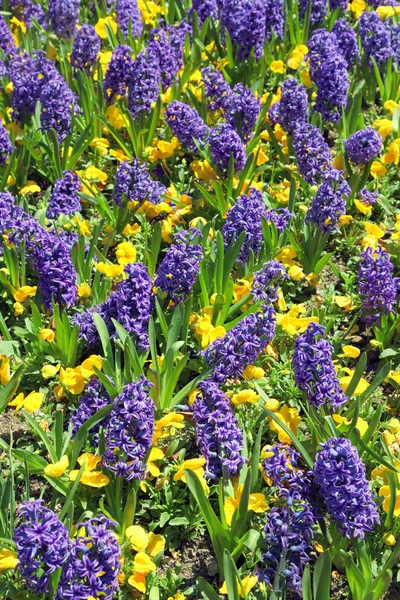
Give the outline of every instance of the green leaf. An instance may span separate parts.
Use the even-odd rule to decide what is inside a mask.
[[[373,380],[366,390],[360,395],[360,400],[361,404],[365,402],[371,395],[387,377],[391,369],[391,363],[387,363],[378,371]]]
[[[315,564],[313,578],[314,596],[316,600],[330,600],[331,573],[332,569],[332,562],[329,550],[325,550],[318,558]]]
[[[79,485],[80,481],[85,469],[85,462],[80,468],[76,480],[75,480],[67,497],[63,507],[59,515],[59,519],[62,520],[65,515],[66,515],[70,505],[72,504],[73,500],[74,497]]]
[[[79,455],[81,449],[86,440],[87,435],[91,428],[99,423],[111,412],[113,408],[113,404],[109,404],[111,405],[106,406],[97,412],[80,427],[73,441],[72,452],[71,451],[70,464],[73,469]]]
[[[108,330],[104,320],[98,313],[94,312],[93,315],[93,319],[100,337],[105,359],[109,362],[113,369],[114,367],[114,357],[110,339]]]
[[[242,589],[243,597],[247,598],[246,597],[242,586],[240,577],[239,576],[234,562],[229,552],[225,550],[223,559],[224,571],[224,578],[226,583],[228,594],[228,600],[240,600],[240,597],[238,587],[238,582]]]
[[[367,354],[365,351],[361,356],[357,364],[355,371],[351,380],[345,392],[346,396],[350,398],[354,393],[357,387],[357,386],[361,379],[366,367],[367,361]]]
[[[200,576],[197,580],[197,586],[198,591],[202,594],[202,598],[206,599],[207,600],[220,600],[220,596],[205,579],[201,577]]]
[[[302,600],[313,600],[312,594],[311,583],[310,569],[310,565],[311,564],[307,563],[303,573],[302,582]]]
[[[22,413],[25,419],[29,424],[32,429],[41,440],[43,443],[49,455],[51,460],[54,463],[58,461],[56,451],[49,437],[44,430],[40,427],[38,422],[26,411],[22,409]]]

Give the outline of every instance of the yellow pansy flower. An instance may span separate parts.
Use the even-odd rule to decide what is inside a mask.
[[[85,385],[85,378],[81,372],[79,368],[73,368],[69,367],[65,369],[61,367],[60,374],[60,382],[67,388],[69,392],[76,395],[80,394],[83,390]]]
[[[130,242],[123,242],[118,245],[116,251],[116,257],[119,264],[124,266],[128,264],[134,263],[136,259],[136,249],[134,245]]]
[[[389,100],[385,102],[383,106],[385,110],[387,110],[392,116],[397,108],[400,109],[400,102],[397,103],[393,100]]]
[[[339,378],[340,384],[342,388],[346,393],[346,391],[351,381],[354,374],[354,370],[345,368],[341,370],[348,374]],[[369,384],[364,378],[361,378],[354,392],[353,391],[353,396],[361,394],[368,388]]]
[[[105,156],[108,154],[109,142],[106,138],[95,137],[91,142],[89,146],[97,148],[98,151],[101,156]]]
[[[159,439],[169,437],[175,434],[176,429],[183,429],[185,426],[183,422],[185,416],[172,412],[165,415],[160,419],[155,421],[155,426],[153,436],[153,443],[155,444]]]
[[[242,377],[246,380],[257,379],[262,378],[265,374],[265,370],[260,367],[255,366],[251,365],[248,365],[244,370],[242,374]]]
[[[236,488],[234,497],[229,497],[225,499],[224,506],[224,512],[226,520],[228,525],[231,525],[234,514],[237,509],[238,509],[243,491],[244,485],[242,484]],[[262,513],[267,511],[269,507],[266,501],[265,497],[263,493],[251,493],[249,499],[248,510],[258,513]]]
[[[246,595],[247,595],[256,584],[258,580],[257,576],[254,575],[250,575],[245,577],[245,578],[241,580],[241,584]],[[228,589],[225,580],[223,584],[219,589],[219,593],[223,595],[228,595]],[[238,592],[240,597],[243,597],[242,587],[239,584],[237,579]]]
[[[396,544],[396,539],[394,535],[390,533],[385,533],[383,540],[385,545],[390,546],[392,546]]]
[[[336,296],[335,295],[334,300],[337,305],[340,308],[344,309],[344,312],[349,312],[349,311],[354,309],[355,308],[353,304],[352,298],[349,296]]]
[[[238,405],[245,403],[254,403],[258,401],[260,397],[254,390],[248,389],[244,389],[237,393],[232,395],[230,399],[233,404]]]
[[[281,249],[281,250],[276,257],[276,261],[277,260],[283,263],[284,265],[291,266],[295,264],[293,259],[297,257],[297,254],[295,250],[290,246],[288,246]]]
[[[128,158],[121,149],[113,149],[109,150],[109,155],[110,155],[116,159],[117,161],[122,162],[128,160]]]
[[[159,553],[164,551],[165,547],[165,540],[163,536],[159,534],[155,534],[151,531],[148,535],[149,539],[149,542],[146,548],[146,552],[152,557],[155,558]]]
[[[107,16],[99,19],[95,26],[95,30],[98,36],[103,39],[107,39],[107,27],[111,28],[114,34],[116,33],[118,28],[117,24],[112,16]]]
[[[162,460],[165,456],[164,451],[159,448],[153,447],[150,452],[146,468],[147,472],[153,477],[158,477],[160,474],[160,469],[154,464],[156,460],[157,461]]]
[[[381,136],[384,142],[386,138],[392,134],[393,125],[391,120],[386,118],[378,118],[372,125],[373,128],[377,129]]]
[[[36,294],[37,290],[37,286],[23,286],[17,290],[14,294],[14,299],[19,302],[23,302],[29,297],[34,297]]]
[[[49,379],[53,377],[59,372],[60,368],[60,364],[55,365],[47,364],[49,365],[44,365],[41,370],[42,377],[45,379]]]
[[[291,335],[296,335],[297,333],[301,333],[305,331],[310,322],[318,323],[319,319],[318,317],[298,317],[298,314],[302,311],[298,310],[300,305],[294,305],[287,314],[276,313],[276,321],[285,331]]]
[[[385,167],[381,162],[377,161],[373,161],[372,165],[371,166],[371,175],[376,178],[380,178],[384,176],[386,172],[386,168]]]
[[[351,345],[344,345],[342,348],[342,354],[337,355],[340,357],[355,358],[357,358],[360,354],[360,350],[357,348]]]
[[[234,283],[233,290],[233,295],[232,304],[234,304],[241,300],[250,294],[252,285],[250,281],[245,279],[239,279]]]
[[[359,19],[363,13],[367,8],[366,4],[364,0],[354,0],[349,4],[349,8],[355,15],[356,19]]]
[[[384,496],[384,501],[382,505],[382,509],[388,514],[390,504],[391,496],[390,488],[389,484],[384,486],[379,489],[379,497]],[[397,490],[396,495],[394,511],[393,513],[395,517],[400,516],[400,490]]]
[[[121,128],[126,127],[127,123],[125,116],[122,114],[116,106],[111,105],[106,109],[105,116],[106,119],[111,126],[118,130],[123,129]],[[112,151],[109,152],[112,154]]]
[[[284,74],[286,70],[285,66],[282,60],[275,60],[270,64],[270,68],[273,73],[275,73]]]
[[[135,223],[136,224],[127,224],[125,227],[123,231],[123,235],[126,236],[130,235],[134,236],[141,231],[141,227],[140,225]]]
[[[31,392],[25,397],[23,393],[18,394],[9,404],[9,406],[15,407],[17,412],[22,408],[31,413],[39,410],[42,404],[45,394],[40,392]]]
[[[358,200],[359,199],[354,199],[354,204],[357,210],[363,214],[365,214],[366,215],[371,213],[372,211],[372,206],[370,205],[365,204],[365,203]]]
[[[363,419],[359,417],[356,422],[356,426],[359,431],[361,436],[363,436],[366,432],[368,428],[368,423]],[[352,421],[347,419],[344,417],[340,415],[336,414],[333,415],[333,420],[340,426],[341,424],[350,425]]]
[[[185,469],[191,470],[197,476],[200,481],[205,492],[209,494],[209,489],[204,477],[205,472],[203,467],[206,461],[203,457],[198,457],[200,458],[189,459],[183,462],[181,465],[177,466],[177,471],[174,476],[174,481],[182,481],[186,484]]]
[[[289,429],[296,435],[297,433],[297,426],[301,423],[301,419],[298,412],[295,408],[290,408],[284,403],[280,408],[275,414],[286,426]],[[278,433],[278,440],[283,443],[291,443],[292,441],[289,435],[284,431],[282,427],[275,422],[272,418],[273,417],[269,417],[270,429]]]
[[[381,20],[385,20],[386,19],[394,16],[395,14],[394,8],[391,6],[380,6],[376,8],[376,12],[379,16]]]
[[[52,329],[44,328],[46,329],[42,329],[39,333],[38,336],[40,340],[50,342],[54,341],[55,337],[55,333]]]
[[[136,525],[132,525],[126,529],[125,535],[131,544],[134,550],[137,551],[145,550],[149,542],[149,537],[143,527]]]
[[[69,466],[69,459],[65,454],[60,460],[55,463],[47,465],[44,469],[45,474],[57,478],[61,477]]]
[[[274,398],[269,398],[265,403],[265,407],[275,413],[279,410],[280,406],[280,401]]]
[[[99,488],[103,487],[109,483],[109,478],[105,474],[100,471],[96,470],[97,465],[101,462],[101,457],[98,457],[88,452],[86,452],[77,459],[80,466],[85,465],[83,473],[79,483],[92,487]],[[69,475],[69,479],[72,481],[76,481],[79,471],[80,470],[72,470]]]
[[[79,283],[77,290],[78,296],[79,298],[83,298],[85,299],[90,297],[91,295],[91,288],[88,283],[84,282],[80,284]]]
[[[193,171],[196,178],[207,182],[214,181],[217,177],[217,175],[210,164],[207,160],[195,160],[190,165]]]
[[[7,384],[10,380],[11,376],[10,367],[10,358],[5,355],[0,355],[0,383],[3,385],[7,385]]]
[[[19,190],[19,194],[23,196],[27,195],[29,193],[31,194],[35,193],[39,193],[41,192],[41,188],[33,181],[28,181],[25,185],[24,187]]]
[[[388,152],[383,155],[382,160],[382,161],[385,165],[392,164],[398,165],[399,164],[400,156],[400,139],[397,139],[390,143],[388,150]]]
[[[114,278],[119,276],[123,273],[124,269],[123,270],[123,265],[119,265],[111,264],[103,262],[95,262],[94,265],[96,269],[97,270],[101,273],[108,277]]]
[[[296,265],[294,265],[289,268],[288,273],[291,279],[295,280],[293,281],[298,281],[304,278],[304,272],[302,268]]]
[[[24,308],[22,304],[20,302],[16,302],[13,304],[14,312],[14,316],[19,316],[24,312]]]
[[[164,10],[162,5],[159,5],[151,0],[138,0],[138,6],[142,16],[142,19],[146,25],[155,26],[157,16],[164,14]]]
[[[17,553],[7,548],[0,548],[0,572],[10,569],[15,569],[18,563]]]
[[[85,359],[79,367],[76,367],[85,378],[88,379],[96,374],[94,368],[94,367],[99,370],[102,370],[103,359],[97,355],[91,355],[86,359]]]

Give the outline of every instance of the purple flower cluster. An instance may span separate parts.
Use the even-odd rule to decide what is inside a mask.
[[[357,450],[348,439],[332,438],[321,445],[321,450],[317,453],[313,472],[316,484],[320,486],[320,492],[326,503],[328,512],[342,534],[349,539],[356,537],[364,538],[365,534],[373,530],[374,525],[379,523],[378,510],[368,486],[368,482],[365,475],[365,468],[358,454]]]
[[[23,241],[26,245],[25,252],[30,263],[39,276],[38,286],[41,293],[45,309],[51,310],[53,302],[69,307],[74,304],[76,297],[76,273],[72,263],[70,247],[54,233],[41,227],[37,221],[21,207],[16,206],[10,202],[11,194],[4,199],[4,219],[1,223],[0,232],[9,231],[8,240],[18,248]],[[0,203],[0,212],[3,208]]]
[[[11,142],[8,132],[2,123],[0,121],[0,164],[5,164],[8,158],[13,151],[14,147]]]
[[[348,1],[346,0],[330,0],[330,8],[331,12],[332,12],[338,9],[344,11],[346,11],[348,6]]]
[[[288,226],[290,219],[293,215],[288,209],[284,208],[280,208],[278,209],[270,209],[266,211],[265,215],[265,219],[268,223],[272,222],[275,226],[278,232],[282,233]]]
[[[205,94],[209,108],[212,112],[220,109],[224,111],[228,108],[231,102],[232,92],[231,88],[224,78],[223,74],[218,71],[212,66],[209,66],[201,70]]]
[[[7,24],[3,16],[4,15],[0,15],[0,49],[8,56],[12,56],[16,51],[16,45],[10,29]]]
[[[247,157],[245,148],[237,132],[227,123],[219,123],[215,128],[211,129],[209,139],[210,151],[214,165],[225,175],[228,173],[231,159],[233,163],[233,171],[236,172],[240,170],[245,166]]]
[[[277,292],[280,282],[285,279],[288,279],[289,277],[283,264],[276,260],[272,260],[263,264],[262,268],[254,273],[254,278],[251,293],[255,300],[270,304],[276,301],[279,297]]]
[[[129,94],[128,99],[128,107],[134,118],[138,117],[142,113],[149,113],[153,105],[157,100],[160,94],[161,76],[159,61],[155,53],[145,49],[140,52],[133,61],[131,76],[128,83]]]
[[[142,374],[139,380],[124,386],[121,394],[117,396],[113,404],[113,408],[110,414],[107,432],[105,440],[105,451],[103,455],[103,465],[118,476],[122,476],[129,481],[133,479],[143,479],[146,472],[145,458],[151,447],[154,427],[154,417],[155,405],[150,396],[151,384]]]
[[[37,4],[29,3],[25,10],[24,15],[24,21],[27,27],[31,27],[35,19],[41,27],[45,30],[49,29],[48,28],[48,23],[46,14],[41,4]]]
[[[226,118],[228,122],[237,132],[243,141],[248,142],[251,136],[253,130],[257,122],[261,107],[260,101],[256,98],[251,89],[245,86],[241,83],[237,83],[230,94],[229,103],[226,112]]]
[[[338,47],[346,62],[348,68],[360,62],[360,52],[358,47],[356,34],[352,26],[344,19],[338,19],[335,23],[332,29],[332,34],[334,34],[337,40]],[[345,1],[347,5],[347,0],[345,0]]]
[[[57,36],[67,39],[73,38],[79,17],[80,0],[49,0],[48,12],[51,28]]]
[[[112,600],[119,587],[118,576],[121,569],[121,550],[115,534],[116,523],[112,522],[102,514],[97,517],[77,525],[78,530],[85,529],[86,536],[81,534],[73,541],[68,560],[62,572],[58,589],[55,596],[55,600],[77,600],[91,597]]]
[[[13,537],[16,547],[18,559],[18,567],[27,588],[37,594],[45,594],[50,591],[49,587],[51,575],[63,566],[68,557],[70,549],[70,542],[67,529],[57,517],[53,511],[43,506],[43,500],[35,500],[33,501],[24,501],[17,509],[17,520]]]
[[[387,251],[379,246],[376,249],[369,247],[361,254],[361,259],[358,272],[358,292],[361,298],[361,316],[368,326],[378,322],[382,314],[394,313],[394,308],[396,304],[397,300],[400,282],[400,278],[394,278],[392,273],[394,269]]]
[[[217,482],[224,472],[229,476],[235,476],[246,461],[241,454],[244,446],[243,433],[232,410],[229,399],[211,380],[199,383],[200,392],[196,397],[193,407],[193,416],[195,423],[195,431],[200,452],[206,459],[206,476]]]
[[[139,351],[147,351],[149,346],[148,325],[153,308],[153,301],[152,282],[148,274],[147,267],[135,263],[126,265],[124,269],[127,276],[103,303],[75,316],[74,321],[79,325],[81,337],[91,346],[95,345],[99,340],[98,334],[92,314],[99,314],[104,320],[111,338],[116,336],[113,319],[119,322],[126,330],[130,334],[134,336]]]
[[[185,300],[191,291],[196,281],[200,271],[200,264],[203,258],[203,252],[201,244],[197,243],[193,243],[195,238],[202,235],[200,231],[194,228],[190,228],[189,230],[180,232],[175,235],[159,268],[155,282],[155,286],[160,288],[173,302],[175,305]]]
[[[341,118],[342,110],[347,104],[347,98],[350,85],[347,63],[340,51],[337,38],[334,34],[327,32],[325,29],[315,30],[308,43],[310,63],[310,75],[312,80],[318,88],[316,102],[313,109],[321,114],[323,119],[329,121],[336,122]]]
[[[246,237],[243,243],[238,256],[238,262],[243,264],[250,256],[251,250],[257,256],[261,249],[263,241],[262,222],[262,216],[266,217],[266,212],[261,192],[254,188],[250,188],[250,195],[243,194],[232,208],[228,212],[222,230],[225,249],[231,244],[232,240],[236,241],[242,232],[246,232]]]
[[[346,201],[351,193],[350,187],[343,176],[343,172],[332,169],[329,171],[324,180],[319,186],[305,219],[306,223],[318,226],[324,236],[337,230],[340,218],[346,211]]]
[[[202,25],[206,19],[210,17],[212,19],[217,19],[218,15],[218,4],[217,0],[193,0],[192,5],[194,10],[197,12],[199,20],[200,25]]]
[[[382,150],[383,146],[381,135],[378,132],[371,128],[365,128],[367,129],[357,131],[350,136],[345,143],[347,154],[350,161],[355,164],[365,164],[377,157]]]
[[[159,182],[151,179],[147,164],[136,159],[128,161],[123,161],[119,166],[116,173],[113,195],[113,199],[118,206],[123,206],[125,198],[128,202],[135,201],[141,203],[147,201],[153,204],[157,204],[161,202],[163,196],[166,192],[165,186]]]
[[[359,193],[360,197],[360,201],[367,205],[367,206],[371,206],[377,202],[378,191],[374,192],[364,187]]]
[[[76,173],[72,171],[63,171],[62,177],[56,180],[49,199],[49,203],[46,214],[49,219],[54,219],[63,214],[72,214],[77,211],[81,211],[81,202],[78,193],[80,191],[81,187],[80,179]]]
[[[274,104],[270,112],[274,122],[279,123],[282,127],[289,135],[293,135],[294,131],[298,125],[307,123],[308,119],[308,99],[307,92],[304,86],[293,77],[289,77],[283,82],[281,99]]]
[[[300,16],[302,19],[305,17],[306,13],[309,3],[311,3],[311,8],[310,21],[312,25],[315,25],[322,22],[327,14],[327,0],[300,0],[299,3],[300,12]]]
[[[221,24],[222,28],[227,30],[232,42],[238,49],[238,58],[241,60],[247,60],[253,52],[256,60],[260,59],[263,52],[266,25],[264,0],[223,0],[221,11]]]
[[[301,498],[307,500],[311,497],[311,473],[302,471],[299,467],[300,454],[295,450],[289,446],[282,444],[277,444],[267,449],[267,456],[263,463],[263,470],[266,476],[272,481],[272,485],[278,488],[279,497],[293,498]]]
[[[117,45],[114,49],[102,83],[103,87],[103,93],[106,100],[109,104],[113,100],[114,96],[118,95],[125,98],[130,78],[131,80],[133,67],[132,50],[128,45]]]
[[[228,379],[241,377],[243,370],[250,364],[255,362],[260,352],[264,350],[273,338],[275,331],[275,310],[269,306],[265,306],[262,312],[254,313],[247,316],[238,324],[233,327],[225,336],[214,341],[204,352],[204,357],[207,364],[213,368],[212,379],[219,384],[224,382]]]
[[[293,147],[296,160],[300,173],[307,183],[314,185],[317,184],[327,170],[332,168],[332,156],[329,147],[325,141],[320,129],[316,126],[309,124],[305,124],[297,127],[294,132]]]
[[[195,109],[184,103],[174,100],[167,108],[165,112],[165,119],[172,132],[178,139],[180,143],[194,153],[198,152],[194,140],[201,144],[204,144],[209,134],[209,129]]]
[[[154,28],[150,33],[147,49],[148,53],[154,55],[159,64],[159,67],[161,75],[161,82],[163,90],[167,89],[172,85],[181,65],[182,59],[182,50],[173,46],[168,35],[168,30],[160,28]]]
[[[84,392],[80,398],[78,407],[73,412],[71,417],[72,425],[72,436],[74,437],[82,425],[97,412],[111,403],[110,397],[103,384],[96,378],[92,377],[85,387]],[[101,426],[105,427],[110,417],[106,417],[102,422],[91,428],[90,434],[97,434]]]
[[[310,403],[318,408],[329,403],[336,411],[348,400],[340,385],[335,369],[332,358],[333,347],[323,336],[326,328],[321,325],[311,322],[304,333],[296,339],[292,361],[296,386],[305,393]]]
[[[385,64],[393,54],[390,28],[382,21],[377,13],[373,11],[364,11],[359,20],[359,34],[364,52],[366,57],[369,61],[370,66],[372,66],[372,57],[379,66]]]
[[[76,97],[60,74],[57,78],[50,81],[42,88],[40,100],[41,102],[41,123],[42,129],[46,131],[55,130],[61,142],[70,131],[72,118],[72,112],[79,112],[76,102]]]
[[[279,39],[283,39],[284,35],[284,24],[285,20],[284,9],[284,0],[265,0],[266,22],[266,38],[270,40],[272,31]]]
[[[126,39],[131,31],[133,37],[139,37],[142,33],[143,27],[143,23],[141,19],[141,13],[139,9],[137,0],[117,0],[115,7],[116,13],[117,25]]]
[[[97,34],[93,25],[84,24],[78,31],[75,37],[71,54],[70,62],[74,69],[77,70],[92,69],[96,62],[101,48],[101,42],[100,38]]]

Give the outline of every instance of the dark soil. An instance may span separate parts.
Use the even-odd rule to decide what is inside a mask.
[[[10,443],[11,437],[10,431],[12,433],[12,437],[13,441],[16,441],[26,434],[29,430],[27,424],[20,420],[13,409],[7,410],[2,414],[0,416],[0,438],[8,444]]]
[[[212,549],[212,545],[208,536],[202,536],[192,540],[185,540],[180,549],[164,555],[159,570],[160,576],[166,573],[169,568],[172,572],[179,564],[180,570],[179,576],[184,579],[182,588],[188,587],[195,584],[197,577],[200,576],[212,583],[216,582],[216,576],[218,571],[217,564]]]

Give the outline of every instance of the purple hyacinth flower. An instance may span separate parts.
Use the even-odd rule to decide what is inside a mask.
[[[390,260],[390,256],[386,250],[379,246],[377,249],[369,247],[361,254],[361,259],[358,272],[358,292],[361,298],[361,312],[362,318],[367,325],[371,325],[378,321],[383,314],[394,313],[397,301],[399,289],[400,279],[393,277],[393,273],[394,267]]]
[[[101,46],[101,41],[95,30],[94,26],[85,23],[78,31],[75,37],[71,54],[70,62],[74,69],[77,70],[91,69],[96,63]]]
[[[305,219],[306,223],[318,226],[324,236],[338,229],[340,217],[346,213],[346,203],[347,199],[351,193],[350,187],[343,176],[343,172],[332,169],[325,178],[318,188]]]
[[[254,272],[254,278],[252,286],[251,293],[255,300],[270,304],[274,303],[279,297],[277,292],[280,282],[285,279],[290,279],[283,264],[276,260],[272,260],[265,263],[260,270]]]
[[[78,23],[79,17],[80,0],[49,0],[48,11],[50,24],[53,31],[59,36],[66,39],[69,39],[73,37]]]
[[[382,137],[378,132],[371,128],[368,128],[363,130],[357,131],[348,138],[345,143],[347,154],[350,161],[355,164],[365,164],[374,159],[379,155],[383,148]]]
[[[170,103],[165,112],[165,119],[174,136],[176,136],[182,145],[187,147],[192,153],[197,153],[197,147],[194,141],[195,140],[203,146],[209,134],[209,129],[195,109],[184,103],[175,100]]]
[[[81,188],[80,180],[77,174],[72,171],[62,171],[62,177],[56,180],[52,191],[49,198],[49,203],[46,214],[49,219],[53,219],[62,214],[73,214],[73,213],[81,210],[81,202],[78,193]]]
[[[119,166],[116,173],[113,195],[113,199],[118,206],[123,206],[124,200],[129,201],[135,201],[141,203],[147,201],[153,204],[159,204],[167,191],[164,185],[157,181],[151,179],[147,164],[136,159],[128,161],[123,161]]]
[[[233,171],[236,172],[244,168],[247,159],[246,150],[238,134],[228,123],[220,123],[210,131],[209,139],[210,151],[214,165],[220,170],[223,175],[228,175],[230,160],[233,160]]]

